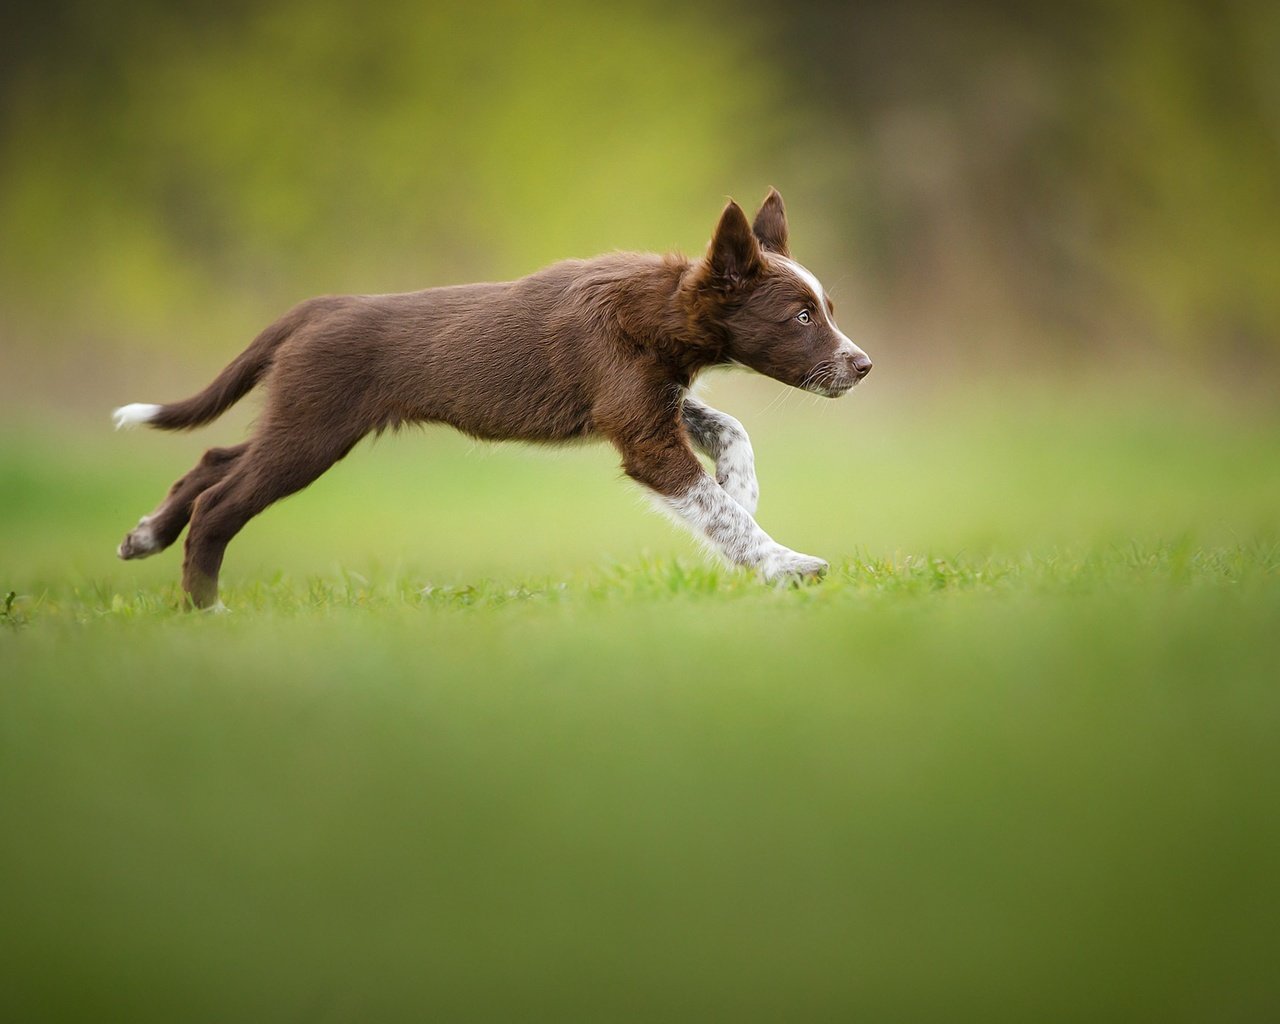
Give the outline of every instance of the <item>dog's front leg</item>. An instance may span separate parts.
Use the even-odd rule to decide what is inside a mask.
[[[716,470],[716,480],[723,490],[751,515],[755,514],[759,497],[759,488],[754,465],[754,455],[749,437],[739,421],[733,417],[710,407],[687,394],[682,403],[682,420],[695,447],[714,461]]]
[[[824,560],[791,550],[773,540],[755,521],[751,514],[705,472],[683,439],[674,434],[670,437],[619,444],[626,473],[655,492],[666,507],[676,514],[696,535],[704,539],[730,562],[756,571],[768,582],[821,578],[829,567]]]

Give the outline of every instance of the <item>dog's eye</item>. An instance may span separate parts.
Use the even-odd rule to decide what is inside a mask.
[[[809,324],[811,320],[810,311],[804,310],[797,315],[796,319],[803,324]]]

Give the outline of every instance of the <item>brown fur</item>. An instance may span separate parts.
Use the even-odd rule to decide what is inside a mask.
[[[831,336],[796,324],[795,311],[809,301],[790,274],[770,273],[766,252],[787,253],[786,222],[781,197],[772,190],[752,227],[736,203],[727,205],[704,259],[622,253],[562,262],[512,282],[437,288],[404,294],[327,297],[304,302],[268,328],[198,396],[161,407],[150,424],[166,429],[187,429],[208,423],[261,380],[268,390],[265,407],[253,438],[233,448],[210,450],[147,521],[155,540],[147,550],[121,545],[121,557],[141,557],[171,544],[190,520],[182,584],[197,607],[216,602],[218,576],[226,545],[249,520],[279,498],[306,487],[367,434],[408,423],[441,421],[478,438],[558,442],[600,435],[618,447],[625,473],[665,497],[685,493],[702,474],[680,412],[684,393],[700,370],[734,360],[790,384],[803,385],[831,348]],[[867,371],[845,366],[827,374],[837,390]]]

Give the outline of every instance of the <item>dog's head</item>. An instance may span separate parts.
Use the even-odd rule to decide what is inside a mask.
[[[790,257],[785,209],[780,194],[772,188],[751,225],[742,209],[733,201],[726,206],[696,277],[702,308],[724,339],[724,356],[786,384],[828,397],[843,396],[871,370],[872,360],[836,327],[833,306],[817,277]]]

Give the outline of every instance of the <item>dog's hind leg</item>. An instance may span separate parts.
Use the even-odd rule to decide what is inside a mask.
[[[260,434],[221,481],[206,490],[195,501],[185,545],[182,585],[195,607],[204,609],[218,605],[218,578],[226,547],[249,520],[276,501],[307,486],[350,451],[360,436],[299,432],[278,436]]]
[[[212,448],[206,451],[194,468],[174,483],[164,501],[151,513],[141,519],[136,527],[126,535],[117,550],[118,557],[126,560],[144,558],[162,551],[174,543],[190,519],[193,504],[200,494],[223,479],[248,448],[246,443],[226,448]]]
[[[759,497],[759,488],[755,470],[753,450],[748,436],[740,422],[733,417],[710,407],[686,394],[682,407],[682,420],[692,442],[697,449],[714,461],[717,481],[721,488],[751,515],[755,514]]]

